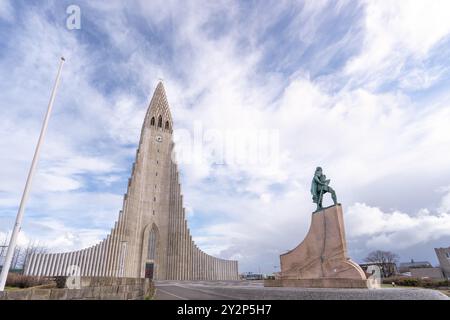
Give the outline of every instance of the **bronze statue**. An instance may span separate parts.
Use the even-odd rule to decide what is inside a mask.
[[[325,175],[323,173],[321,167],[317,167],[313,178],[311,186],[311,190],[313,202],[317,204],[317,211],[322,210],[322,205],[323,195],[328,192],[331,193],[332,198],[335,206],[337,203],[337,199],[335,191],[329,186],[330,180],[327,180]]]

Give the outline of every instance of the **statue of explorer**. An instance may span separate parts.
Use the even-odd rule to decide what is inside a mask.
[[[326,192],[331,193],[334,205],[337,205],[337,199],[335,191],[329,186],[330,180],[327,180],[325,175],[324,175],[321,167],[317,167],[311,184],[311,191],[313,202],[317,204],[317,211],[322,210],[322,204],[323,196]]]

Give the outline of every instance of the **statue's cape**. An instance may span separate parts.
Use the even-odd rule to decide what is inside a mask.
[[[311,188],[311,193],[313,197],[313,201],[314,199],[319,197],[319,190],[318,185],[314,178],[312,179]]]

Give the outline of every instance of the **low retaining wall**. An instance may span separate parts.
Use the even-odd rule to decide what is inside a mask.
[[[315,288],[361,288],[368,289],[368,280],[353,279],[325,278],[320,278],[316,279],[282,279],[268,280],[264,280],[264,287],[292,287]]]
[[[0,300],[142,300],[148,297],[153,297],[154,291],[154,285],[149,279],[135,278],[81,277],[81,289],[57,288],[46,288],[38,287],[25,289],[11,290],[0,292]]]

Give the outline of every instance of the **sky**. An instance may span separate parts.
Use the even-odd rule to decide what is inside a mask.
[[[79,249],[95,244],[108,234],[119,214],[136,150],[144,116],[159,78],[163,79],[174,122],[176,149],[188,222],[194,240],[205,252],[222,258],[239,260],[239,271],[268,272],[279,271],[279,254],[295,247],[306,236],[314,207],[309,190],[315,167],[322,166],[343,207],[349,255],[361,263],[371,250],[384,250],[399,253],[401,261],[426,260],[437,265],[433,247],[450,247],[450,18],[449,0],[344,1],[42,1],[0,0],[0,240],[11,231],[61,55],[67,58],[18,243],[37,242],[55,252]],[[189,160],[182,158],[193,148],[189,136],[204,148]],[[79,25],[73,23],[73,4],[79,9]],[[222,148],[218,142],[229,136],[231,142]],[[330,196],[326,195],[324,204],[331,204]]]

